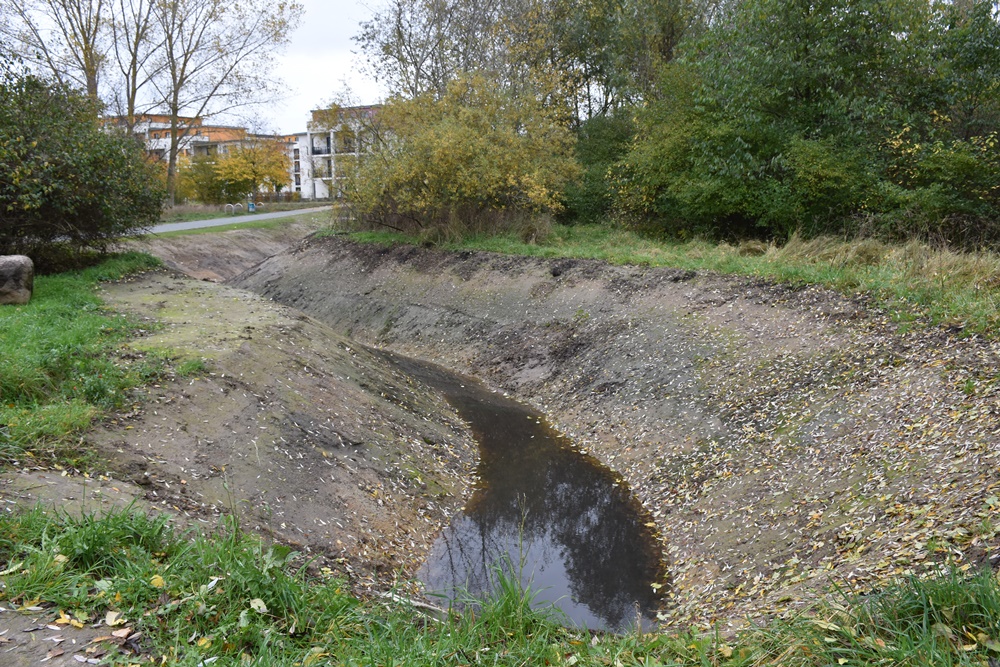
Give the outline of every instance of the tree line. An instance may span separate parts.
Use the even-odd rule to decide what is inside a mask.
[[[874,234],[896,238],[924,238],[974,246],[1000,241],[1000,4],[982,0],[582,0],[392,0],[361,28],[356,40],[371,72],[392,92],[373,134],[376,150],[352,169],[350,181],[359,219],[409,229],[460,228],[542,214],[573,221],[617,221],[676,236],[785,238],[794,233]]]
[[[17,55],[38,75],[50,79],[57,87],[82,91],[103,113],[116,116],[128,134],[145,114],[156,113],[170,117],[167,157],[167,193],[172,203],[177,185],[178,157],[184,139],[192,129],[183,124],[182,117],[204,117],[227,112],[271,99],[281,78],[272,76],[275,48],[282,46],[301,17],[302,7],[293,0],[242,0],[233,3],[222,0],[0,0],[0,34],[9,52]]]

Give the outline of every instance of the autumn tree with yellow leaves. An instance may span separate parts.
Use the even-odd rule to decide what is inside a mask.
[[[368,129],[373,138],[372,151],[360,158],[360,163],[345,170],[348,197],[359,221],[429,235],[458,235],[478,231],[496,231],[557,212],[562,208],[561,194],[566,183],[578,175],[579,168],[573,156],[573,136],[560,109],[546,104],[536,95],[515,95],[483,75],[474,74],[453,78],[440,97],[428,92],[410,98],[394,97],[380,110],[377,127]]]
[[[232,194],[239,193],[250,195],[260,192],[279,193],[288,184],[291,165],[290,159],[280,142],[266,139],[258,139],[244,142],[232,148],[216,162],[216,171],[220,180],[226,183],[226,191]]]
[[[240,201],[260,193],[280,193],[289,183],[290,160],[281,143],[273,139],[261,138],[251,138],[228,148],[227,152],[182,159],[179,163],[178,195],[182,199],[192,199],[205,204],[218,204]]]

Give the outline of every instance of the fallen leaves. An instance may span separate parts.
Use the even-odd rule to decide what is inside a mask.
[[[88,615],[82,611],[77,611],[74,618],[70,616],[60,609],[59,613],[59,617],[53,622],[57,625],[69,625],[74,628],[81,629],[84,627],[84,622],[88,620]]]
[[[115,611],[108,611],[104,620],[105,624],[111,627],[123,625],[127,622],[121,612]]]

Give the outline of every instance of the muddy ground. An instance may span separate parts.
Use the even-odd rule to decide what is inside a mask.
[[[837,582],[862,591],[880,587],[888,578],[954,563],[967,568],[986,566],[998,554],[1000,515],[1000,351],[996,343],[939,329],[902,332],[864,300],[817,289],[675,270],[611,266],[594,261],[532,259],[473,252],[446,253],[426,248],[361,246],[336,236],[290,245],[297,235],[257,231],[153,239],[146,248],[202,281],[162,271],[105,288],[109,305],[150,319],[150,333],[134,343],[136,352],[164,347],[204,361],[206,371],[157,386],[135,410],[103,425],[87,438],[108,461],[105,486],[131,489],[148,503],[214,526],[213,514],[237,510],[248,525],[300,546],[351,575],[359,588],[380,587],[398,570],[411,574],[431,539],[468,493],[476,457],[467,429],[440,398],[395,373],[352,341],[387,348],[477,375],[495,388],[537,406],[583,447],[621,475],[656,519],[670,567],[668,625],[720,623],[723,629],[793,608]],[[5,502],[30,503],[41,481],[23,476],[5,481]]]

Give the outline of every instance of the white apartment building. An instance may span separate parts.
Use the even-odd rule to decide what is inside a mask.
[[[292,152],[292,189],[303,199],[335,199],[343,197],[344,193],[339,184],[346,175],[346,170],[364,154],[370,144],[370,127],[377,115],[379,106],[346,107],[334,110],[313,110],[308,132],[295,134]]]

